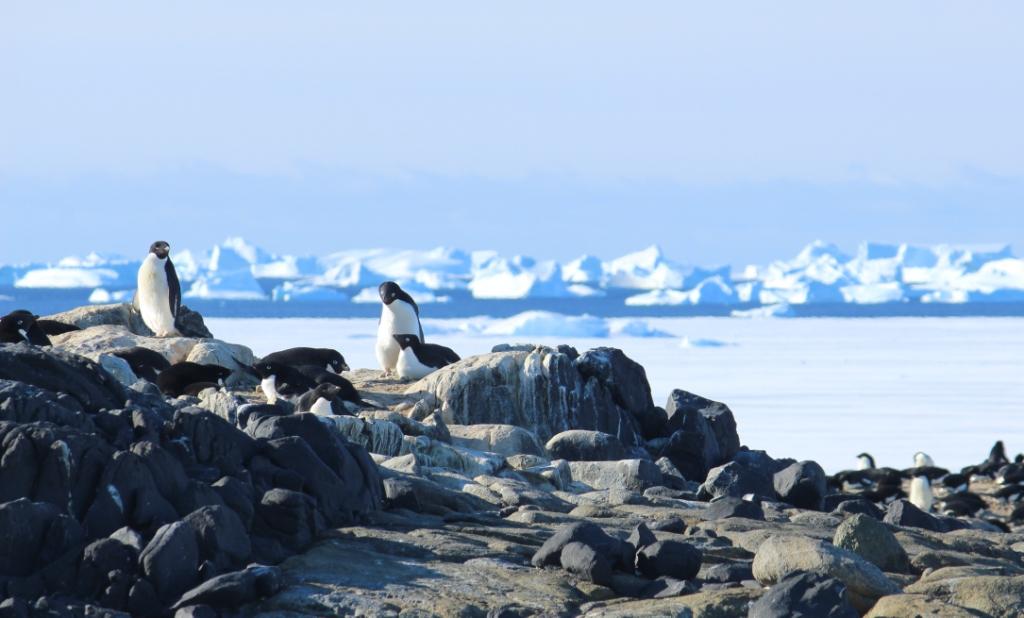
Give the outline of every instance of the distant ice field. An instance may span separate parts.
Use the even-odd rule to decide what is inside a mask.
[[[423,320],[428,340],[450,346],[463,356],[488,352],[494,344],[509,342],[568,343],[582,350],[603,345],[619,347],[645,367],[658,405],[663,405],[672,388],[682,388],[728,404],[736,416],[742,443],[775,456],[817,460],[829,472],[852,467],[859,452],[871,452],[880,466],[910,467],[913,453],[920,450],[931,454],[939,466],[956,468],[983,460],[995,439],[1003,439],[1011,456],[1024,450],[1024,318],[737,319],[733,318],[651,318],[623,327],[622,321],[609,320],[606,329],[573,328],[566,336],[539,335],[557,328],[532,330],[537,336],[515,336],[518,325],[488,318],[444,320]],[[352,367],[376,367],[373,349],[377,319],[309,319],[209,318],[208,324],[217,337],[249,345],[258,354],[298,345],[337,347]],[[638,332],[656,336],[628,336]]]

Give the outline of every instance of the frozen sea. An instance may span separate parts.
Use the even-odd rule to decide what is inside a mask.
[[[518,336],[489,318],[423,320],[428,340],[450,346],[463,356],[488,352],[495,344],[508,342],[569,343],[581,350],[604,345],[619,347],[645,367],[658,405],[663,405],[671,389],[680,388],[729,404],[736,417],[742,443],[775,456],[817,460],[830,472],[852,467],[859,452],[872,452],[880,466],[909,467],[915,451],[929,452],[940,467],[956,468],[983,460],[995,439],[1003,439],[1011,455],[1024,450],[1024,318],[739,319],[735,318],[652,318],[641,321],[665,336],[641,337],[620,335],[613,319],[610,337],[592,337],[586,328],[568,328],[564,336]],[[258,355],[286,347],[304,345],[337,347],[352,367],[374,367],[375,319],[209,318],[208,324],[217,337],[249,345]]]

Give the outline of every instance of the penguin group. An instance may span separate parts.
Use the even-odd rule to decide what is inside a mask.
[[[829,477],[830,489],[842,495],[866,499],[884,506],[896,500],[905,499],[923,511],[949,517],[969,517],[982,519],[1001,529],[1009,530],[1009,524],[1024,524],[1024,455],[1017,455],[1013,462],[1008,459],[1003,441],[996,441],[984,462],[962,468],[958,473],[937,466],[928,454],[920,452],[914,454],[912,467],[904,469],[876,467],[874,458],[868,453],[858,454],[858,468],[841,472]]]
[[[341,353],[332,348],[293,347],[268,354],[251,365],[236,360],[237,370],[256,380],[269,408],[326,415],[350,415],[363,408],[380,407],[364,399],[352,383],[341,374],[350,370]],[[450,348],[425,341],[419,307],[410,294],[394,281],[385,281],[378,289],[382,307],[374,352],[386,379],[417,380],[436,370],[461,360]],[[146,326],[156,337],[182,336],[180,325],[182,292],[179,279],[170,256],[170,244],[162,239],[152,243],[138,270],[136,291],[132,304]],[[231,379],[232,369],[219,365],[184,361],[171,364],[165,356],[153,349],[138,346],[116,350],[110,354],[124,360],[136,376],[155,385],[167,397],[195,396],[207,388],[223,388]],[[38,346],[53,345],[49,337],[80,329],[74,325],[43,319],[28,310],[20,309],[0,317],[0,343],[26,343]]]

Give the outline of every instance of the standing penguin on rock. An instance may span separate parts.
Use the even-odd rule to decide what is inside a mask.
[[[378,361],[386,376],[393,374],[396,369],[401,348],[394,335],[415,335],[420,342],[424,341],[423,331],[419,317],[419,309],[412,297],[393,281],[386,281],[379,286],[379,293],[382,303],[382,312],[379,324],[375,351]]]
[[[137,292],[135,302],[144,322],[158,337],[176,336],[180,334],[176,327],[176,319],[179,313],[181,304],[181,294],[180,283],[172,262],[169,257],[169,244],[164,241],[156,241],[151,245],[149,253],[140,266],[137,279]]]

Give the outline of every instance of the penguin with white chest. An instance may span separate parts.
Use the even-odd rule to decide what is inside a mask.
[[[164,241],[156,241],[151,245],[149,253],[138,270],[136,303],[145,324],[159,337],[175,336],[179,335],[175,322],[181,306],[181,294],[180,283],[172,262],[169,257],[169,244]]]
[[[379,293],[382,303],[382,312],[379,324],[375,350],[377,359],[386,376],[395,372],[401,350],[395,335],[415,335],[420,342],[424,341],[423,329],[420,322],[418,306],[409,294],[392,280],[379,285]]]
[[[930,512],[934,502],[934,498],[929,477],[923,473],[914,475],[911,480],[909,501],[922,510],[926,512]],[[934,463],[931,457],[924,453],[918,452],[914,456],[915,469],[920,470],[934,467]]]
[[[422,343],[416,335],[395,335],[394,338],[400,347],[399,357],[396,364],[396,370],[399,377],[403,379],[419,379],[442,367],[452,364],[462,359],[451,349],[440,345]]]

